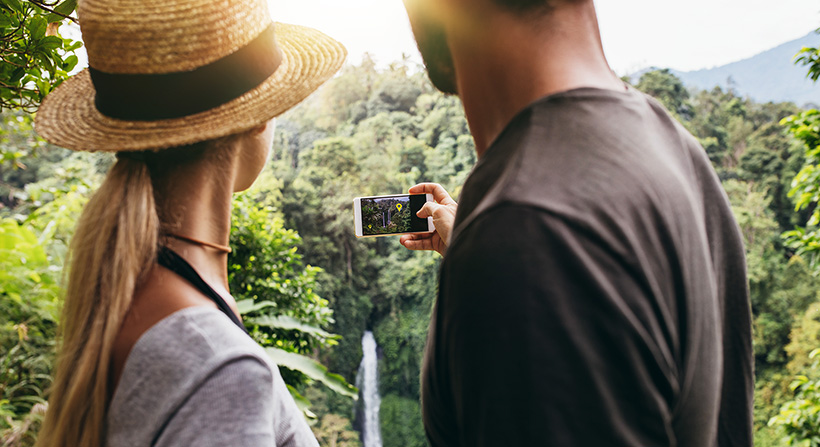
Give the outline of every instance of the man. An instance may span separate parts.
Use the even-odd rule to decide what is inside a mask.
[[[406,248],[446,250],[440,277],[439,295],[430,326],[422,378],[423,417],[432,446],[751,446],[753,382],[750,313],[742,240],[724,192],[702,148],[657,102],[626,86],[610,71],[602,49],[592,0],[404,0],[412,26],[431,79],[438,89],[461,97],[480,159],[466,182],[457,207],[440,185],[417,185],[411,192],[435,192],[438,204],[429,204],[418,214],[434,216],[440,231],[431,237],[402,237]]]

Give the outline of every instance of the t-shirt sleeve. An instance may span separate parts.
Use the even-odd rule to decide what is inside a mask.
[[[469,446],[639,446],[674,445],[671,433],[672,406],[678,389],[676,374],[669,360],[670,346],[662,346],[668,336],[641,282],[622,255],[609,250],[596,235],[541,210],[519,205],[505,205],[485,213],[466,228],[448,253],[442,269],[440,292],[431,326],[422,389],[425,425],[432,446],[464,445]]]
[[[230,445],[239,447],[276,446],[274,430],[274,401],[272,373],[269,367],[257,359],[250,357],[242,357],[223,365],[198,386],[168,421],[155,445],[159,447],[181,446],[185,445],[207,447],[213,447]]]

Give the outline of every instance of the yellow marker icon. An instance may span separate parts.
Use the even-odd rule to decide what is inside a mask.
[[[403,204],[399,203],[397,204],[396,205],[396,206],[399,212],[400,210],[401,212],[402,206],[402,205]]]

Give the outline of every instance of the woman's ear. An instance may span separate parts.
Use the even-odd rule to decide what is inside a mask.
[[[255,136],[263,133],[271,123],[270,122],[266,122],[264,123],[251,129],[251,134]]]
[[[273,118],[262,124],[249,130],[249,134],[254,137],[257,137],[261,135],[266,132],[273,132],[276,126],[276,118]]]

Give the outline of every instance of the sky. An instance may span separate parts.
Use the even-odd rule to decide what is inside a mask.
[[[722,65],[749,57],[788,41],[801,37],[820,27],[820,1],[810,0],[595,0],[605,52],[611,67],[621,76],[652,66],[689,71]],[[371,53],[378,63],[384,65],[408,55],[413,61],[421,62],[401,0],[269,0],[274,20],[314,27],[339,40],[349,49],[348,63],[359,63],[364,53]]]

